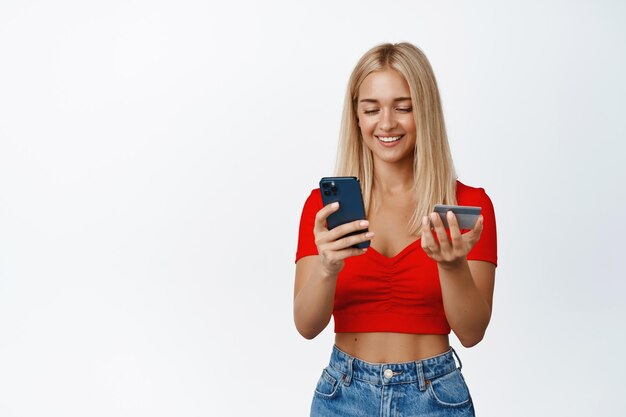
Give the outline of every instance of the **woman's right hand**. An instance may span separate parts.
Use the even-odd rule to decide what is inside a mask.
[[[344,268],[344,259],[353,256],[363,255],[367,249],[354,248],[350,247],[355,244],[369,240],[374,236],[374,232],[366,232],[349,236],[344,236],[348,233],[366,229],[370,223],[366,220],[358,220],[338,226],[331,230],[327,229],[326,218],[339,208],[339,203],[335,202],[327,205],[318,211],[315,218],[314,235],[316,244],[322,267],[326,273],[336,275]]]

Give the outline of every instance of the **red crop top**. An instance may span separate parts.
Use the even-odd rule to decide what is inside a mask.
[[[392,332],[422,334],[449,334],[451,330],[445,315],[438,273],[437,264],[426,255],[417,239],[392,258],[380,254],[371,246],[365,254],[345,259],[344,267],[337,278],[333,313],[336,333],[343,332]],[[497,265],[496,225],[492,202],[483,189],[467,186],[457,181],[457,205],[482,206],[483,228],[480,239],[468,254],[466,259],[487,261]],[[320,192],[318,188],[313,190],[304,205],[300,222],[296,262],[302,257],[318,254],[313,232],[315,215],[323,206]]]

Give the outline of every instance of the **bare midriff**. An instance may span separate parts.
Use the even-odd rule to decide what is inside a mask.
[[[380,332],[369,332],[365,333],[335,333],[335,344],[341,350],[350,355],[371,363],[396,363],[414,361],[438,355],[448,351],[450,347],[448,335],[413,334]]]

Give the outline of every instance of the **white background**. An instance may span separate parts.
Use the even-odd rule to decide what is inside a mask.
[[[0,7],[0,416],[307,416],[316,380],[328,360],[333,340],[332,324],[312,342],[301,338],[293,326],[292,306],[295,246],[302,203],[321,177],[333,173],[342,101],[350,72],[363,52],[381,42],[409,41],[424,49],[438,77],[456,168],[463,183],[484,187],[494,202],[498,223],[499,251],[493,318],[484,341],[467,350],[453,337],[479,416],[625,415],[624,316],[625,180],[626,6],[621,1],[457,1],[226,2],[144,1],[3,1]]]

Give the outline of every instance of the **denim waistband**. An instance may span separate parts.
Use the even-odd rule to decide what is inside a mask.
[[[344,352],[335,345],[331,354],[329,366],[342,373],[344,385],[349,385],[353,378],[376,385],[385,385],[409,383],[419,383],[420,391],[425,389],[430,380],[454,371],[457,367],[454,356],[459,360],[459,370],[462,366],[460,359],[452,347],[446,352],[436,356],[415,361],[396,363],[372,363],[359,359]]]

